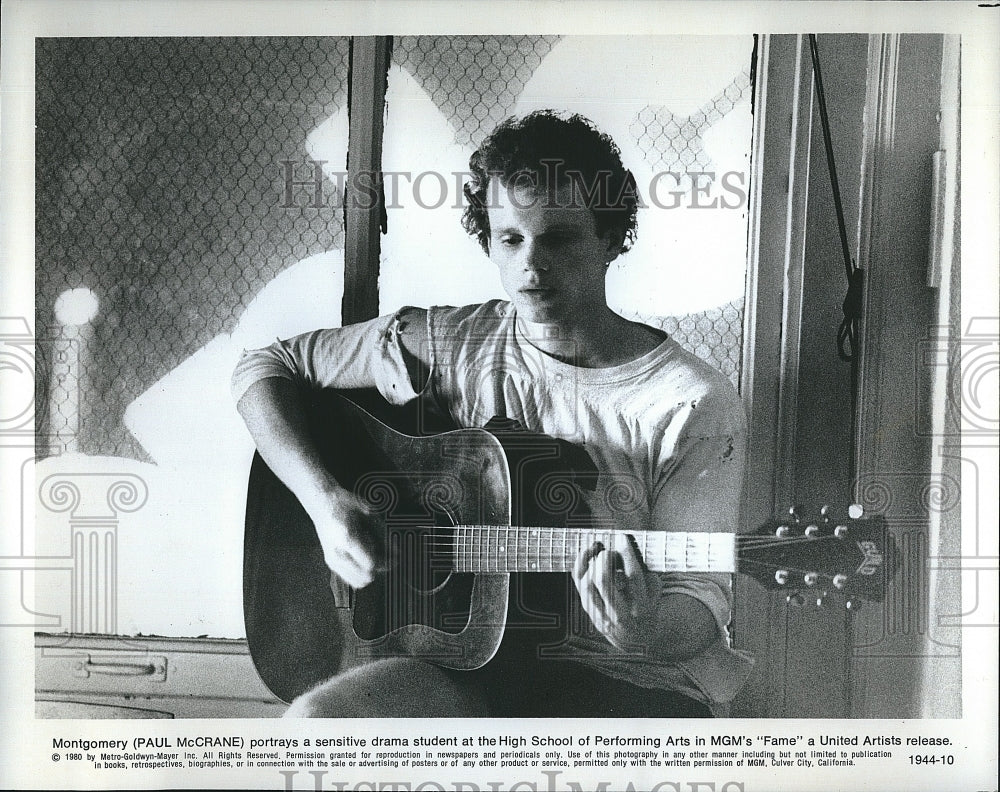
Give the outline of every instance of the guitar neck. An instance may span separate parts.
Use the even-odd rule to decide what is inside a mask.
[[[620,547],[625,531],[565,528],[465,525],[451,528],[451,550],[453,567],[456,572],[490,573],[525,572],[571,572],[576,558],[582,550],[598,542],[609,548]],[[648,569],[655,572],[736,572],[736,535],[731,533],[642,531],[628,531]]]

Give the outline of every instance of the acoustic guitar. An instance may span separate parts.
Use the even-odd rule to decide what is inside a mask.
[[[340,484],[364,497],[385,520],[385,547],[392,564],[364,589],[352,590],[327,568],[313,523],[295,497],[256,454],[251,468],[247,506],[244,557],[244,613],[250,652],[261,679],[277,697],[289,702],[322,680],[358,664],[385,657],[411,656],[456,669],[480,668],[496,654],[508,624],[547,630],[564,622],[567,631],[580,628],[569,572],[579,552],[596,541],[615,547],[616,532],[591,526],[583,493],[594,488],[597,474],[589,455],[576,446],[497,421],[483,429],[437,430],[417,402],[405,408],[390,407],[370,393],[321,391],[309,404],[310,427],[327,467]],[[794,517],[770,522],[751,534],[691,532],[630,531],[628,536],[649,569],[656,572],[742,572],[771,589],[841,594],[848,599],[880,600],[894,564],[891,542],[881,517],[836,519],[826,512],[812,523]],[[549,596],[551,608],[537,606]]]

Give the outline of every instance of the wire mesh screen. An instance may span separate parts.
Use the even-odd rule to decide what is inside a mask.
[[[726,87],[690,116],[676,115],[668,107],[649,105],[641,111],[629,127],[649,165],[657,172],[677,172],[682,171],[711,172],[714,164],[704,145],[705,138],[713,127],[738,108],[748,109],[752,90],[748,63],[746,68],[739,71]],[[635,314],[639,318],[668,332],[685,347],[723,372],[738,386],[741,372],[742,352],[743,298],[739,297],[721,306],[690,314],[663,317]]]
[[[617,141],[639,182],[640,194],[663,204],[672,193],[676,206],[640,213],[637,248],[613,264],[609,301],[622,314],[662,328],[739,384],[746,263],[746,164],[749,160],[750,72],[752,40],[748,37],[725,52],[697,52],[704,60],[721,62],[695,91],[683,84],[692,60],[678,53],[679,39],[530,36],[409,36],[395,39],[389,81],[385,155],[387,169],[406,173],[410,185],[392,196],[381,260],[380,305],[384,313],[405,304],[464,304],[504,295],[494,271],[475,244],[460,237],[461,173],[467,168],[468,156],[501,119],[542,106],[579,112],[592,118]],[[637,69],[622,64],[637,58],[650,62],[648,99],[641,101],[642,86],[623,99]],[[656,100],[662,76],[673,76],[683,92],[697,96],[672,105]],[[437,189],[418,194],[431,172],[444,174]],[[655,292],[677,293],[676,299],[634,299]],[[713,212],[694,204],[706,198],[715,202]],[[731,191],[718,190],[724,171]],[[669,273],[662,264],[666,258],[676,259]],[[677,174],[672,182],[662,179],[668,172]],[[713,180],[715,189],[697,191]],[[691,260],[682,267],[677,259]]]
[[[310,179],[304,144],[308,134],[346,103],[349,41],[345,38],[89,38],[36,40],[36,321],[39,340],[38,405],[60,384],[50,381],[64,356],[69,330],[54,315],[57,298],[71,289],[86,289],[100,304],[90,327],[79,385],[79,404],[39,409],[39,437],[57,435],[79,416],[79,451],[144,459],[143,450],[123,426],[125,407],[152,384],[221,333],[230,331],[254,295],[288,265],[318,252],[343,246],[342,210],[333,203],[306,206],[310,199],[296,196],[297,206],[287,206],[283,161],[297,162],[296,180]]]
[[[394,41],[393,62],[407,70],[427,93],[443,115],[454,128],[454,141],[461,146],[477,147],[496,125],[511,114],[518,98],[534,72],[561,37],[555,36],[526,36],[403,36]]]
[[[689,116],[679,116],[666,107],[651,105],[643,108],[629,127],[651,167],[663,170],[684,169],[692,167],[711,168],[713,163],[704,146],[704,138],[709,129],[741,104],[749,101],[751,84],[748,67],[734,76],[731,82],[702,108]]]

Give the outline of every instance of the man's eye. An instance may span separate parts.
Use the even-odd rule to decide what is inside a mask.
[[[520,243],[523,240],[519,237],[502,237],[500,241],[502,245],[507,246],[514,246]]]

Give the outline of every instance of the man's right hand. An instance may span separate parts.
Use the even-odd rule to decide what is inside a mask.
[[[364,588],[372,582],[376,572],[385,568],[384,522],[365,501],[353,493],[343,489],[338,489],[324,494],[308,504],[307,509],[314,523],[322,547],[326,565],[346,583],[356,589]]]
[[[313,441],[305,418],[301,397],[295,384],[287,379],[273,377],[261,380],[250,386],[237,405],[264,460],[277,477],[294,493],[313,521],[323,549],[325,562],[344,582],[355,588],[362,588],[372,582],[375,572],[384,566],[384,522],[364,500],[337,484],[326,469]]]

